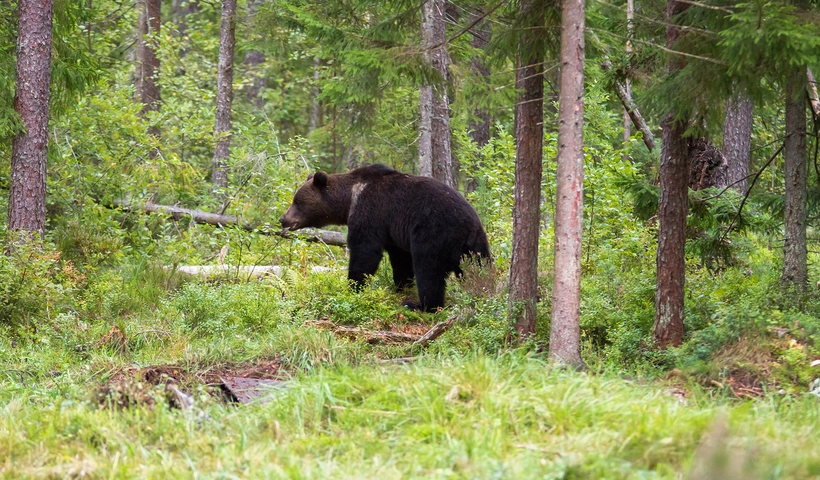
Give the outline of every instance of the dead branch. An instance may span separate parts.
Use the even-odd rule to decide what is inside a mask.
[[[290,232],[268,230],[256,225],[241,222],[236,216],[223,215],[180,207],[146,203],[138,204],[123,200],[114,201],[114,206],[127,210],[137,210],[148,213],[159,213],[171,215],[176,221],[189,216],[193,222],[222,227],[227,226],[236,226],[250,232],[255,232],[267,235],[275,235],[290,239],[296,235]],[[345,235],[339,232],[317,229],[301,229],[298,236],[308,241],[343,247],[347,245]]]
[[[432,341],[436,339],[452,327],[458,316],[453,316],[446,321],[438,323],[429,330],[417,340],[413,344],[414,346],[418,345],[424,347]]]
[[[410,343],[418,341],[421,337],[417,335],[398,332],[386,331],[368,331],[359,327],[349,327],[336,324],[324,318],[315,322],[307,322],[321,329],[332,331],[335,335],[354,340],[363,339],[368,343],[373,344],[393,344]]]
[[[643,140],[649,151],[653,151],[655,147],[655,141],[654,136],[639,111],[636,105],[629,95],[623,82],[616,80],[615,82],[617,94],[634,125],[643,135]],[[607,59],[601,64],[601,68],[606,71],[611,71],[612,67],[611,62]]]
[[[423,335],[418,335],[399,332],[376,330],[378,331],[369,331],[359,327],[349,327],[335,324],[326,318],[313,322],[306,322],[306,324],[313,325],[321,329],[331,331],[336,335],[353,340],[362,339],[371,344],[395,344],[410,343],[414,346],[418,345],[424,347],[450,329],[458,316],[453,316],[449,320],[439,323],[434,326]],[[411,361],[408,359],[401,359],[398,361]],[[411,360],[416,357],[410,357]]]
[[[808,92],[811,109],[813,113],[815,119],[820,120],[820,97],[818,97],[817,81],[816,80],[811,69],[807,67],[808,88]]]

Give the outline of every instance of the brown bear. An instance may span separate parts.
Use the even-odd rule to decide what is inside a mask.
[[[344,174],[329,174],[319,171],[309,176],[306,183],[298,189],[290,207],[279,221],[285,230],[331,225],[348,225],[348,246],[350,254],[348,278],[360,290],[366,277],[375,274],[384,252],[388,254],[392,267],[395,286],[400,290],[408,286],[415,277],[419,295],[419,304],[405,303],[408,308],[434,311],[444,306],[445,280],[451,271],[461,276],[460,262],[464,256],[477,256],[479,261],[490,258],[490,250],[485,232],[475,210],[456,190],[435,179],[408,175],[383,165],[378,164],[361,167]]]

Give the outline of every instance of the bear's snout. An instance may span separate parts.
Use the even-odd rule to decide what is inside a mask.
[[[279,220],[280,225],[282,226],[283,230],[296,230],[299,228],[298,223],[299,223],[297,218],[293,211],[293,209],[291,206]]]

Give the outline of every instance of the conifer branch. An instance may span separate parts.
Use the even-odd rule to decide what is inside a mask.
[[[433,50],[448,44],[457,38],[466,33],[504,4],[510,0],[500,0],[499,2],[482,14],[473,19],[468,25],[451,37],[446,39],[443,41],[429,47],[424,50]]]
[[[668,53],[696,59],[720,65],[727,65],[727,63],[723,61],[708,57],[693,54],[676,50],[651,42],[635,38],[628,38],[625,36],[603,30],[599,30],[603,33],[615,37],[645,44],[659,49]],[[588,28],[587,30],[594,31],[600,31],[597,29]]]
[[[725,13],[734,14],[734,11],[727,8],[707,4],[691,0],[675,0],[678,2],[695,6],[703,8],[708,9],[725,12]]]
[[[736,214],[731,221],[729,226],[720,237],[718,242],[721,243],[732,229],[737,219],[741,217],[742,210],[754,186],[762,173],[774,160],[785,147],[785,142],[778,149],[760,169],[756,173],[749,187],[744,196]]]

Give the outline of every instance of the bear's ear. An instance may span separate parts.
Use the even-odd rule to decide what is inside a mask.
[[[322,171],[317,171],[313,176],[313,185],[320,189],[324,189],[327,185],[328,179],[328,174]]]

